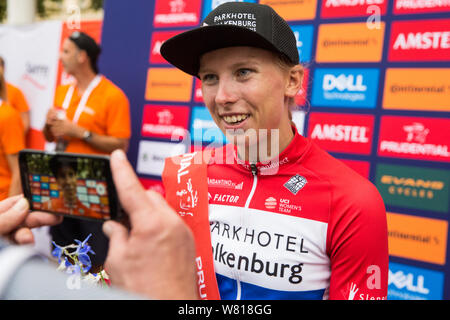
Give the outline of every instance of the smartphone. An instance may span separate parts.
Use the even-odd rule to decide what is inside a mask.
[[[121,220],[123,215],[112,178],[108,156],[53,152],[25,149],[19,152],[19,162],[23,192],[29,202],[31,210],[48,212],[76,218],[92,220]]]

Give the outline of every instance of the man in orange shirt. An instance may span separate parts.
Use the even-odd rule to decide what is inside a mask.
[[[20,173],[18,161],[18,152],[25,147],[25,140],[23,132],[23,125],[19,113],[7,103],[0,98],[0,200],[7,198],[7,197],[21,193]]]
[[[4,76],[5,64],[4,59],[0,56],[0,88],[4,87],[4,97],[0,93],[0,97],[6,101],[14,108],[19,112],[22,120],[25,136],[29,130],[30,122],[30,116],[29,111],[30,109],[25,97],[21,90],[17,87],[8,82],[5,81]]]
[[[53,108],[48,111],[46,122],[43,132],[45,137],[48,141],[57,143],[57,150],[75,153],[102,154],[109,154],[116,149],[122,149],[126,151],[131,133],[129,107],[129,102],[123,91],[106,78],[98,73],[97,60],[101,50],[95,41],[85,33],[76,31],[64,40],[60,57],[63,66],[66,72],[75,78],[75,84],[59,86],[56,90]],[[93,233],[92,247],[97,254],[93,260],[93,264],[103,263],[107,249],[107,239],[102,232],[100,223],[67,219],[62,224],[51,229],[52,236],[55,242],[62,245],[71,243],[74,238],[81,239],[86,237],[89,233]]]

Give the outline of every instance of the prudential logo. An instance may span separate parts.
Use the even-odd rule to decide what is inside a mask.
[[[313,106],[336,107],[374,108],[376,104],[376,100],[378,87],[379,69],[353,69],[349,68],[345,69],[330,69],[316,69],[314,77],[315,81],[312,94],[312,102]]]

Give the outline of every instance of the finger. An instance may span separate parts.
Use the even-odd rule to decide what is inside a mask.
[[[127,248],[128,240],[128,230],[124,226],[117,222],[113,221],[107,221],[103,224],[102,229],[109,240],[109,247],[105,263],[105,268],[110,269],[115,269],[116,264],[121,262],[125,252]]]
[[[28,213],[29,206],[28,202],[25,198],[21,198],[9,209],[0,215],[0,235],[5,235],[10,233],[21,225],[24,221]]]
[[[22,245],[27,244],[33,244],[34,242],[34,236],[31,230],[23,227],[24,228],[20,228],[16,231],[14,233],[12,237],[14,242],[15,242]]]
[[[17,201],[23,197],[23,195],[21,194],[19,195],[13,196],[8,198],[1,201],[0,202],[0,214],[2,214],[2,212],[6,211],[12,207]]]
[[[53,214],[44,212],[35,211],[30,213],[29,214],[25,220],[24,225],[29,228],[34,228],[44,226],[51,226],[62,223],[63,217],[63,216]]]
[[[118,149],[111,154],[111,167],[113,178],[119,198],[124,210],[128,213],[132,227],[140,227],[142,224],[147,225],[149,222],[149,216],[155,216],[148,213],[152,211],[152,206],[147,196],[145,191],[137,177],[132,167],[128,161],[124,152]]]

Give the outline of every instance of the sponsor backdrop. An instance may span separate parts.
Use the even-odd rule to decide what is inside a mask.
[[[375,184],[382,195],[388,212],[390,262],[388,299],[450,299],[450,266],[448,262],[449,251],[447,243],[449,214],[450,113],[450,2],[429,0],[262,0],[252,1],[270,5],[289,22],[296,35],[300,58],[307,71],[302,91],[296,101],[307,113],[297,111],[293,117],[301,132]],[[165,157],[226,140],[216,127],[202,101],[200,81],[170,66],[160,55],[160,46],[169,37],[200,24],[209,11],[225,0],[140,0],[130,5],[122,1],[106,1],[102,34],[103,50],[101,65],[106,74],[122,87],[129,96],[133,110],[133,135],[128,155],[146,188],[161,190],[160,178]]]

